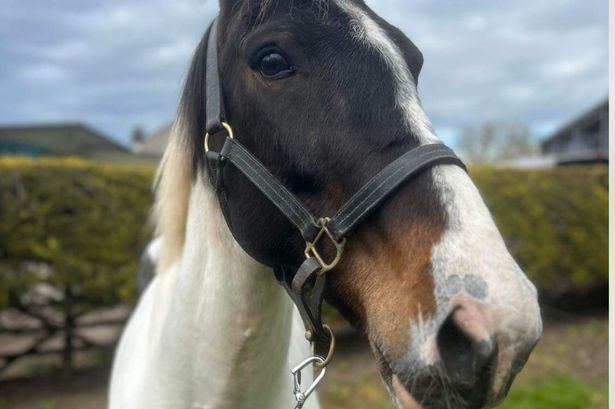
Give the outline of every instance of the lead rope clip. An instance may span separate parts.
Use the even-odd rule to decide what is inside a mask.
[[[313,356],[308,358],[292,370],[294,381],[293,393],[297,402],[294,409],[301,409],[309,397],[315,390],[326,374],[326,367],[321,365],[325,365],[325,359],[319,356]],[[302,389],[302,371],[306,368],[312,365],[315,365],[318,364],[322,366],[318,375],[309,387],[304,392]]]
[[[294,379],[293,393],[297,402],[294,409],[301,409],[310,395],[313,393],[326,374],[326,368],[332,358],[335,348],[335,338],[333,332],[329,326],[325,324],[323,328],[330,333],[330,341],[329,348],[326,359],[316,354],[315,349],[315,344],[312,340],[312,335],[310,331],[306,331],[306,338],[311,342],[313,355],[305,360],[291,371]],[[311,365],[313,365],[313,367],[320,370],[320,372],[309,387],[304,392],[302,389],[302,371]]]

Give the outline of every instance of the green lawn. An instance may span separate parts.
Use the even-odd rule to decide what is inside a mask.
[[[592,386],[574,377],[567,375],[558,375],[534,385],[514,387],[505,401],[498,409],[608,409],[608,388]],[[347,384],[330,385],[322,395],[323,409],[340,409],[349,407],[358,408],[383,409],[395,409],[385,392],[384,388],[364,378],[364,385],[357,384],[352,386]]]
[[[604,409],[608,408],[608,388],[591,386],[573,377],[564,375],[561,375],[535,385],[522,387],[513,390],[500,409]]]

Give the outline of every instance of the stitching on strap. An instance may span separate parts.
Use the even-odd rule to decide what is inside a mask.
[[[359,215],[366,209],[361,208],[369,199],[379,192],[380,189],[393,178],[396,177],[403,168],[410,166],[415,169],[426,164],[422,163],[406,163],[402,161],[399,166],[394,169],[390,175],[389,175],[367,194],[368,195],[355,204],[351,211],[337,222],[338,228],[337,230],[345,230],[346,227],[345,222],[353,215],[360,211]],[[443,149],[439,146],[428,151],[422,153],[414,158],[413,161],[432,155],[442,153],[448,153],[448,149]],[[351,199],[337,214],[343,214],[349,206],[346,205],[354,204],[354,200]],[[365,186],[365,189],[371,187],[371,184]],[[410,174],[405,176],[407,177],[414,176]],[[438,157],[434,157],[434,160],[439,159]]]
[[[288,200],[287,196],[281,194],[273,187],[269,181],[260,174],[254,166],[245,159],[243,155],[234,155],[234,158],[245,164],[251,171],[251,177],[259,180],[265,184],[269,189],[270,195],[276,197],[283,202],[285,208],[291,213],[294,219],[293,223],[302,230],[303,225],[305,222],[305,218],[301,216]],[[232,147],[240,145],[233,144]]]
[[[392,178],[396,176],[404,167],[411,165],[402,161],[396,166],[388,176],[384,179],[371,191],[367,192],[367,189],[371,187],[371,184],[363,187],[362,192],[367,193],[367,196],[360,200],[348,214],[341,219],[339,221],[338,225],[342,225],[345,220],[351,215],[370,198],[385,184]],[[352,203],[353,205],[355,201],[351,199],[337,214],[342,214]],[[424,152],[419,155],[414,159],[420,159],[432,153],[430,152]]]

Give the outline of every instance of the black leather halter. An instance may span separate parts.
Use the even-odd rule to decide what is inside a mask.
[[[326,272],[334,268],[342,256],[345,241],[359,224],[374,211],[402,184],[423,171],[437,165],[455,165],[466,169],[463,163],[450,148],[442,144],[423,145],[409,151],[387,166],[370,180],[331,217],[315,217],[262,163],[234,138],[231,128],[225,121],[223,97],[220,84],[217,43],[217,19],[210,30],[208,41],[206,81],[206,127],[205,146],[209,175],[228,223],[227,204],[222,174],[225,166],[230,163],[235,167],[274,204],[281,213],[298,229],[306,243],[305,260],[296,272],[290,272],[279,266],[274,269],[276,277],[286,290],[296,305],[306,326],[306,337],[313,343],[329,345],[332,333],[321,321],[321,307],[326,281]],[[324,240],[330,241],[336,249],[335,259],[325,261],[318,251],[318,244]],[[224,131],[227,135],[220,153],[209,150],[209,136]]]

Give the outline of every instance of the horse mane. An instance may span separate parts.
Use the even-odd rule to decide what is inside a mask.
[[[162,244],[157,262],[157,273],[165,272],[181,255],[184,246],[190,194],[192,190],[192,177],[190,153],[182,143],[186,139],[182,138],[183,126],[180,117],[173,124],[170,136],[170,140],[157,171],[154,184],[155,197],[152,216],[155,227],[155,237],[162,237]]]
[[[170,139],[156,174],[154,185],[154,203],[152,215],[152,221],[155,227],[155,237],[163,239],[157,262],[157,273],[165,271],[180,257],[184,247],[189,203],[192,187],[205,160],[203,145],[205,130],[205,102],[207,45],[211,24],[196,49],[185,80],[177,114],[170,133]],[[260,7],[257,20],[264,19],[268,11],[275,7],[277,0],[262,0],[261,3],[251,3]],[[313,0],[313,4],[318,7],[320,17],[325,19],[328,12],[329,0]]]
[[[154,185],[155,196],[152,217],[155,228],[155,235],[163,240],[157,264],[157,272],[166,271],[181,255],[185,241],[189,202],[193,184],[196,178],[200,165],[204,159],[203,143],[205,124],[205,81],[207,41],[210,28],[209,27],[196,49],[186,77],[176,118],[172,127],[168,144],[156,174]]]

